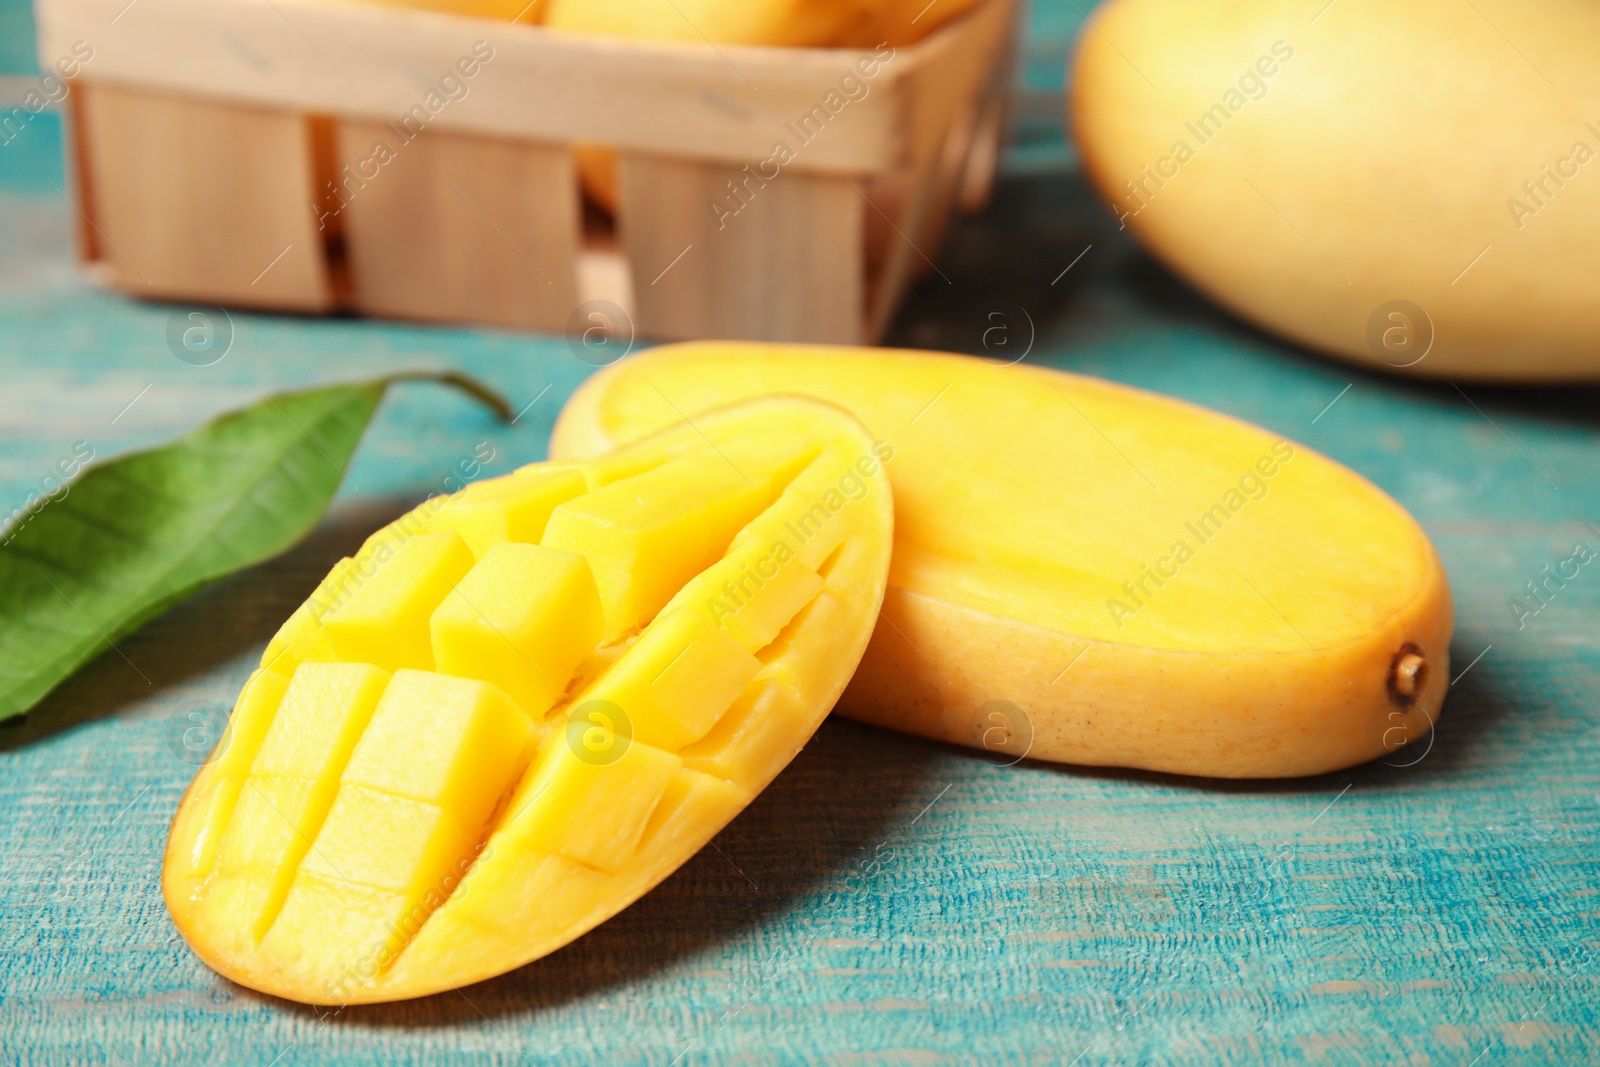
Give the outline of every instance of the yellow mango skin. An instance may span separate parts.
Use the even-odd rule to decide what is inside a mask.
[[[383,6],[408,7],[503,21],[513,21],[529,24],[539,23],[544,17],[547,0],[341,0],[350,3],[367,3]]]
[[[609,35],[683,41],[795,47],[871,47],[881,44],[900,46],[913,44],[977,5],[979,0],[796,0],[547,0],[543,21],[552,28]]]
[[[960,356],[832,347],[706,343],[658,347],[605,369],[580,387],[558,419],[550,450],[556,458],[579,459],[741,398],[778,393],[814,395],[849,409],[892,448],[897,538],[882,621],[838,710],[851,717],[928,737],[1048,760],[1231,778],[1309,775],[1364,762],[1431,730],[1446,692],[1452,609],[1448,583],[1431,543],[1407,513],[1369,482],[1305,447],[1193,405],[1096,379]],[[1427,662],[1414,700],[1389,696],[1391,667],[1409,645]],[[1143,582],[1147,594],[1134,601],[1122,583]],[[1172,549],[1188,542],[1191,558],[1179,563]],[[1146,566],[1173,573],[1158,585]]]
[[[163,893],[179,930],[200,958],[229,979],[270,994],[311,1003],[344,1004],[416,997],[496,976],[557,949],[630,904],[692,857],[793,758],[837,700],[866,648],[883,599],[893,535],[892,492],[875,442],[841,409],[802,398],[769,398],[714,413],[593,462],[537,464],[452,497],[432,499],[373,535],[353,560],[343,560],[269,645],[220,748],[191,785],[174,817],[163,868]],[[386,613],[408,642],[429,634],[434,670],[340,661],[324,624],[343,613],[372,633]],[[617,537],[585,540],[563,514],[605,518],[670,539],[672,551],[645,559],[639,582],[615,567]],[[649,589],[655,611],[612,639],[602,632],[602,594],[590,570],[604,563],[622,586]],[[524,501],[527,487],[562,482],[577,489],[543,518],[461,522],[484,501]],[[388,662],[394,650],[373,639],[354,646]],[[663,507],[664,524],[622,498]],[[710,561],[697,573],[683,574],[683,560]],[[678,586],[663,598],[662,573]]]
[[[870,47],[885,43],[891,46],[902,46],[915,43],[977,6],[983,0],[936,0],[932,4],[925,0],[876,0],[869,4],[871,12],[870,20],[864,31],[854,40],[845,43],[863,47]]]
[[[1080,34],[1070,96],[1070,119],[1092,182],[1143,244],[1189,282],[1246,319],[1301,344],[1363,365],[1427,377],[1511,381],[1600,379],[1600,290],[1594,283],[1593,257],[1600,240],[1600,7],[1582,0],[1485,0],[1477,13],[1450,0],[1342,0],[1322,13],[1264,0],[1113,0],[1095,9],[1094,29]],[[1421,353],[1427,323],[1373,314],[1397,299],[1421,308],[1432,325],[1432,348]],[[1226,120],[1198,130],[1199,118],[1219,103]],[[1193,156],[1179,163],[1181,143]]]
[[[619,36],[697,42],[804,47],[827,47],[841,42],[869,19],[868,5],[860,0],[548,0],[543,22],[554,29]]]
[[[862,48],[910,46],[975,7],[979,0],[834,0],[549,0],[542,20],[554,30],[666,40],[772,46]],[[612,146],[596,143],[576,143],[572,149],[582,188],[595,205],[614,215],[618,202],[617,156]]]

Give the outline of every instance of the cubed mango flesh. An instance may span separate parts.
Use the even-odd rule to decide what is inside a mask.
[[[453,813],[441,807],[346,782],[341,786],[321,828],[315,844],[299,870],[330,882],[346,882],[418,898],[430,885],[440,882],[459,860],[471,855],[477,831],[462,824]]]
[[[512,802],[511,817],[506,824],[507,844],[529,852],[558,854],[615,875],[626,867],[649,819],[661,799],[663,787],[682,763],[680,756],[634,740],[613,760],[594,759],[581,744],[550,745]]]
[[[454,531],[445,530],[408,536],[393,543],[392,551],[376,553],[370,568],[360,567],[348,581],[346,599],[321,620],[326,642],[319,648],[332,659],[373,664],[391,672],[401,668],[432,670],[433,664],[429,620],[438,606],[473,566],[476,560],[462,537]]]
[[[507,784],[523,766],[526,746],[547,732],[542,721],[536,723],[500,689],[488,682],[429,672],[401,670],[392,677],[343,773],[341,781],[438,806],[475,830],[487,817]]]
[[[168,905],[185,939],[216,970],[255,989],[307,1002],[344,1003],[413,997],[493,976],[554,950],[627,906],[701,849],[800,749],[838,697],[867,644],[888,574],[893,509],[887,479],[877,475],[839,497],[875,444],[848,414],[811,401],[775,398],[711,414],[591,463],[537,465],[423,505],[373,535],[281,629],[239,700],[228,743],[196,779],[175,817],[162,881]]]
[[[242,689],[216,750],[197,776],[193,788],[194,802],[185,808],[185,817],[196,820],[188,835],[194,844],[187,860],[189,873],[197,876],[209,871],[215,862],[220,840],[234,809],[252,762],[281,703],[290,680],[289,675],[263,667],[256,670]]]
[[[600,641],[602,626],[602,607],[594,579],[584,556],[536,544],[500,543],[489,549],[435,611],[430,622],[434,660],[439,672],[492,682],[512,696],[529,715],[542,715],[560,698],[576,669]]]
[[[477,483],[446,499],[427,519],[427,529],[431,532],[452,530],[460,535],[477,558],[481,559],[488,549],[503,542],[538,543],[551,513],[556,506],[585,492],[586,486],[582,473],[576,470],[532,470],[523,475]]]
[[[302,664],[293,675],[251,766],[252,775],[297,777],[320,781],[331,775],[335,781],[365,728],[389,679],[388,673],[363,662],[318,662]]]
[[[680,458],[644,473],[618,481],[558,507],[552,515],[541,544],[577,553],[587,559],[600,593],[606,640],[616,640],[651,618],[689,579],[722,556],[735,534],[772,502],[771,476],[745,472],[720,456]]]
[[[1189,404],[1081,375],[938,353],[741,343],[661,346],[609,367],[587,380],[562,412],[550,444],[553,457],[574,462],[726,405],[762,395],[807,395],[857,414],[883,444],[850,478],[829,486],[818,467],[801,473],[772,507],[736,537],[734,550],[790,532],[807,567],[822,568],[839,552],[829,591],[856,600],[845,561],[858,544],[841,536],[852,509],[840,507],[878,461],[889,471],[897,502],[892,576],[877,632],[838,710],[871,723],[981,748],[995,744],[994,709],[1011,707],[1032,758],[1222,777],[1273,777],[1322,773],[1383,755],[1390,737],[1422,738],[1436,721],[1447,688],[1452,606],[1448,582],[1428,536],[1396,502],[1353,472],[1282,436]]]

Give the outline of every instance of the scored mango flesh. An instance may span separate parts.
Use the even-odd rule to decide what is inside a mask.
[[[372,536],[354,558],[342,560],[274,637],[240,695],[225,738],[190,787],[172,824],[162,888],[178,928],[202,959],[227,977],[264,992],[317,1004],[412,998],[497,975],[556,949],[628,905],[702,848],[802,747],[839,696],[866,646],[882,600],[893,530],[885,450],[838,408],[790,397],[710,413],[593,463],[537,464],[426,503]]]
[[[1282,436],[1189,404],[1106,381],[1039,368],[936,353],[743,343],[696,343],[656,348],[601,371],[579,389],[558,419],[550,453],[569,460],[593,455],[703,410],[764,394],[805,394],[845,407],[895,449],[896,544],[882,622],[838,710],[864,721],[1018,756],[1226,777],[1309,775],[1372,759],[1424,738],[1437,716],[1447,686],[1452,610],[1448,583],[1429,538],[1397,503],[1355,473]]]

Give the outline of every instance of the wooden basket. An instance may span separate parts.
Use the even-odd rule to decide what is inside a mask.
[[[92,49],[73,80],[68,161],[78,187],[81,253],[110,286],[138,296],[316,312],[345,309],[376,315],[564,330],[585,300],[607,299],[625,309],[639,335],[855,343],[878,339],[913,279],[929,268],[954,203],[982,206],[995,169],[1016,0],[990,0],[913,47],[874,51],[695,45],[568,35],[538,27],[402,8],[301,0],[37,0],[42,65]],[[571,144],[604,143],[618,148],[618,201],[614,227],[582,205]]]

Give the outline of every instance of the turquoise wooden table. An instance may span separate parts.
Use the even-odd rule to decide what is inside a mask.
[[[1037,3],[1015,138],[994,210],[959,226],[892,332],[894,344],[978,351],[974,311],[997,298],[1026,308],[1038,331],[1029,360],[1170,392],[1269,426],[1351,465],[1407,505],[1437,542],[1457,593],[1456,681],[1431,748],[1324,778],[1278,783],[1227,783],[1026,763],[1005,769],[974,753],[833,720],[767,793],[678,874],[622,916],[540,963],[454,994],[330,1015],[256,995],[218,978],[188,952],[165,913],[156,880],[167,823],[193,770],[181,740],[189,709],[229,703],[269,634],[334,560],[488,443],[491,474],[543,456],[554,413],[589,370],[559,338],[235,313],[232,351],[206,368],[180,363],[165,342],[171,309],[100,293],[74,271],[55,113],[45,112],[0,148],[0,501],[6,514],[80,441],[100,456],[159,441],[265,390],[420,365],[457,365],[498,385],[526,412],[508,429],[450,393],[405,385],[384,404],[327,522],[289,555],[218,585],[126,642],[85,671],[21,724],[0,728],[0,1060],[34,1063],[580,1063],[978,1063],[1571,1064],[1599,1062],[1600,570],[1584,569],[1534,616],[1510,608],[1543,567],[1600,542],[1600,391],[1457,389],[1375,377],[1295,351],[1217,312],[1134,248],[1090,197],[1061,138],[1058,92],[1077,5]],[[14,102],[28,86],[27,9],[2,0],[0,91]]]

